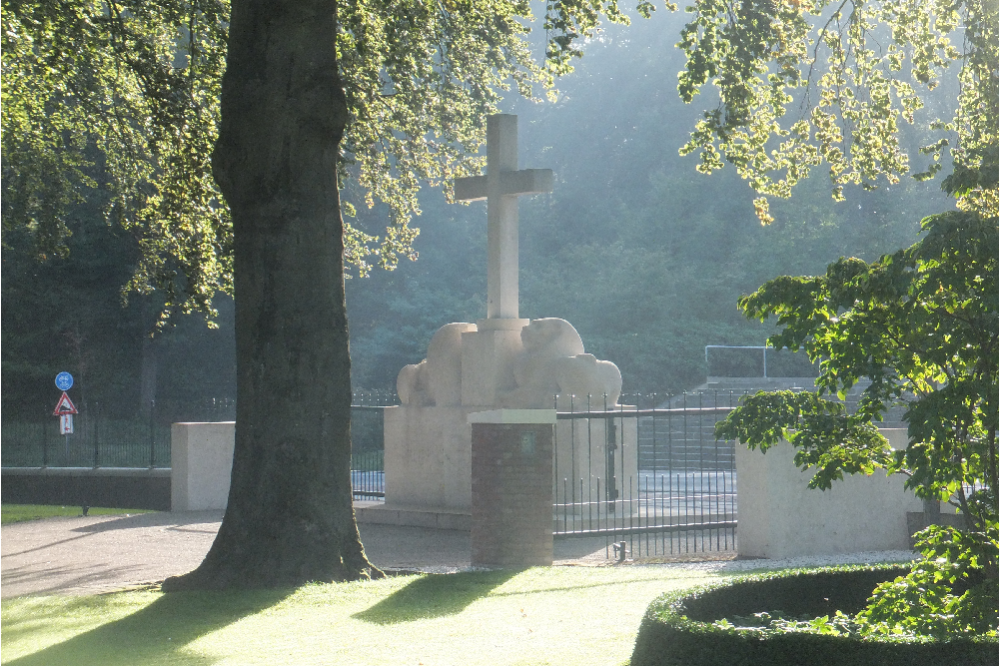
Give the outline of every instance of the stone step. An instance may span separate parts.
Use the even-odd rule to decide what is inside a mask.
[[[384,503],[355,501],[354,505],[357,522],[467,531],[471,531],[471,514],[469,510],[455,509],[443,507],[427,507],[388,505]]]

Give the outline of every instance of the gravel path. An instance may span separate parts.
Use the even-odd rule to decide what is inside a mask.
[[[178,513],[162,512],[129,515],[56,518],[5,525],[0,530],[0,595],[4,598],[33,594],[92,594],[158,583],[169,576],[185,573],[197,567],[208,551],[219,529],[222,511]],[[470,566],[471,549],[468,532],[361,523],[359,527],[368,556],[379,568],[444,572],[463,570]],[[605,562],[605,542],[603,538],[558,542],[556,558],[560,563],[596,564]]]
[[[219,528],[222,511],[179,513],[162,512],[130,515],[57,518],[6,525],[0,528],[0,595],[4,598],[34,594],[94,594],[155,584],[169,576],[184,573],[195,568],[205,556]],[[464,532],[361,523],[359,527],[370,560],[380,568],[440,572],[460,571],[470,567],[469,534]],[[732,554],[708,554],[714,561],[657,563],[649,565],[720,572],[850,562],[907,561],[915,555],[908,550],[811,558],[735,561]],[[604,538],[557,540],[555,546],[556,565],[607,565]]]

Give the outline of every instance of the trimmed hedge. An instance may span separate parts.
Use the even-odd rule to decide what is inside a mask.
[[[880,583],[908,573],[910,566],[878,565],[799,570],[744,576],[690,590],[668,593],[653,601],[642,619],[630,666],[907,666],[973,666],[998,664],[997,639],[961,638],[947,641],[862,638],[795,632],[762,636],[761,632],[743,628],[723,628],[712,625],[720,619],[751,616],[755,613],[781,611],[784,615],[814,617],[833,616],[837,610],[852,616],[864,608],[875,587]]]

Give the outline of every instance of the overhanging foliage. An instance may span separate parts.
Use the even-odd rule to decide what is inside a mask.
[[[939,134],[918,152],[930,156],[929,164],[917,166],[916,178],[930,178],[941,169],[944,152],[949,149],[955,170],[943,183],[945,190],[958,197],[960,207],[991,217],[997,216],[998,14],[994,0],[752,0],[697,0],[689,10],[695,15],[683,32],[679,46],[688,54],[687,68],[680,74],[679,93],[688,102],[709,83],[719,91],[719,106],[705,112],[681,153],[700,153],[700,170],[708,174],[729,162],[760,196],[754,203],[759,219],[770,223],[768,197],[789,197],[795,185],[815,168],[826,163],[834,197],[840,199],[848,182],[875,189],[881,176],[891,185],[913,170],[914,151],[905,149],[902,123],[915,123],[929,93],[955,68],[960,92],[944,116],[920,118]]]

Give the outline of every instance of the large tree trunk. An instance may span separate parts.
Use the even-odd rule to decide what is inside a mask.
[[[222,95],[222,123],[212,168],[232,211],[235,240],[237,399],[236,444],[228,508],[216,541],[199,569],[164,582],[163,590],[280,586],[381,575],[366,559],[354,519],[350,475],[350,366],[343,273],[343,237],[336,169],[339,146],[348,117],[335,54],[336,2],[329,0],[234,0],[228,56]]]

